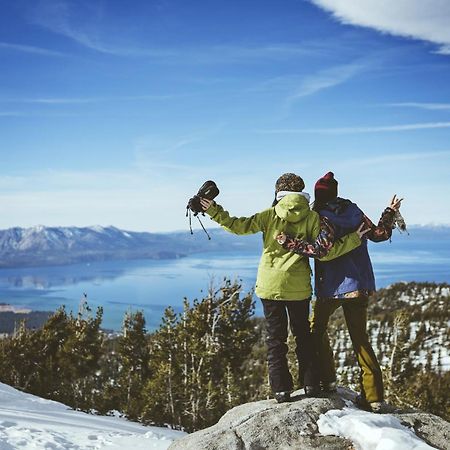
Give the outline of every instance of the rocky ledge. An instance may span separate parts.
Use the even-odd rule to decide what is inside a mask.
[[[435,415],[416,411],[393,411],[388,414],[377,415],[355,409],[352,405],[355,393],[345,388],[339,388],[337,393],[324,398],[306,398],[301,391],[295,392],[291,403],[276,404],[275,400],[264,400],[237,406],[226,413],[217,424],[208,428],[191,434],[173,443],[168,450],[279,450],[302,449],[346,450],[358,448],[405,448],[425,449],[429,448],[450,449],[450,423]],[[336,433],[332,423],[341,420],[341,432]],[[384,438],[387,446],[377,447]]]

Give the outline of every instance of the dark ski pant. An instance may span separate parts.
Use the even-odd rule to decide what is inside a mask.
[[[322,382],[327,383],[336,381],[336,375],[333,354],[327,332],[327,328],[330,316],[342,305],[347,326],[355,353],[361,370],[360,381],[362,395],[369,402],[378,402],[383,400],[383,386],[382,373],[367,333],[367,317],[368,297],[338,299],[334,298],[320,298],[316,300],[312,323],[312,334],[317,352],[320,378]]]
[[[270,385],[273,392],[293,391],[293,380],[288,366],[287,353],[288,323],[296,342],[296,354],[299,366],[299,386],[310,385],[318,385],[312,338],[310,330],[309,314],[310,308],[310,299],[285,301],[281,300],[262,300],[267,329],[268,364]]]

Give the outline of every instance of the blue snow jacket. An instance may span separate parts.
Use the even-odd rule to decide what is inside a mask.
[[[333,260],[327,261],[322,261],[316,260],[315,265],[315,284],[316,296],[320,298],[330,298],[343,294],[359,290],[375,290],[375,280],[372,266],[367,247],[367,239],[363,237],[361,240],[361,245],[348,253]],[[336,233],[336,240],[349,233],[354,232],[359,226],[363,220],[367,219],[357,205],[349,200],[343,199],[338,197],[325,205],[324,209],[320,210],[319,214],[328,218],[335,227]]]

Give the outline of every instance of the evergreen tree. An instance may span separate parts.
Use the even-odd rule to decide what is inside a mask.
[[[147,386],[146,394],[147,402],[144,417],[149,421],[155,420],[155,412],[159,408],[159,423],[178,424],[187,430],[194,430],[213,424],[230,407],[248,399],[247,389],[243,389],[248,380],[244,364],[250,354],[256,338],[251,318],[255,309],[251,293],[241,299],[240,295],[241,285],[224,279],[223,285],[217,290],[210,289],[208,295],[201,300],[195,299],[192,305],[185,299],[183,312],[177,317],[171,308],[167,309],[162,323],[159,329],[151,338],[152,360],[151,358],[152,377]]]
[[[125,316],[122,329],[122,335],[119,339],[118,344],[118,348],[120,368],[118,385],[121,389],[122,405],[121,409],[131,420],[136,420],[142,415],[143,401],[142,392],[146,381],[149,375],[149,351],[147,334],[145,326],[145,319],[141,310],[134,313],[128,312]]]
[[[21,321],[19,325],[16,329],[12,338],[1,340],[0,361],[0,378],[2,382],[9,384],[25,391],[32,389],[33,383],[33,378],[39,366],[39,360],[33,350],[33,343],[35,340],[32,332],[26,329],[25,322]]]
[[[181,327],[172,306],[165,310],[159,330],[150,337],[150,357],[151,377],[145,387],[145,405],[143,417],[145,421],[160,425],[169,424],[175,428],[181,427],[184,404],[184,395],[182,373],[182,365],[188,350],[180,347],[180,335]]]
[[[37,344],[35,349],[40,361],[39,371],[36,375],[31,391],[37,395],[57,400],[62,399],[61,394],[61,385],[65,382],[60,360],[62,349],[69,336],[70,330],[70,320],[63,306],[50,317],[41,330],[37,331],[35,334]]]
[[[103,334],[100,330],[100,326],[102,321],[103,311],[101,307],[97,309],[96,316],[92,317],[90,309],[85,305],[80,311],[76,318],[71,315],[68,322],[68,334],[60,351],[59,356],[59,364],[62,378],[61,382],[60,393],[64,402],[78,409],[89,410],[93,402],[93,392],[103,348]]]

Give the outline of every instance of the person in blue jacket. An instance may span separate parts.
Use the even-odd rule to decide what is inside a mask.
[[[370,411],[380,412],[384,405],[384,395],[382,373],[367,333],[367,310],[369,297],[375,290],[375,279],[367,245],[367,238],[376,243],[390,239],[394,227],[395,213],[399,210],[402,200],[394,196],[389,207],[384,210],[377,226],[375,226],[356,204],[349,200],[338,197],[338,183],[331,171],[318,180],[315,186],[315,199],[313,209],[333,225],[336,240],[357,229],[363,221],[368,229],[361,245],[345,255],[330,261],[315,261],[315,287],[316,299],[312,324],[312,333],[319,364],[319,370],[322,389],[327,392],[336,391],[336,375],[332,350],[330,346],[327,329],[330,317],[339,307],[343,308],[345,319],[352,343],[361,371],[361,392],[356,401],[359,406]],[[313,244],[284,234],[277,237],[279,243],[291,251],[317,258],[321,250],[317,243]]]

